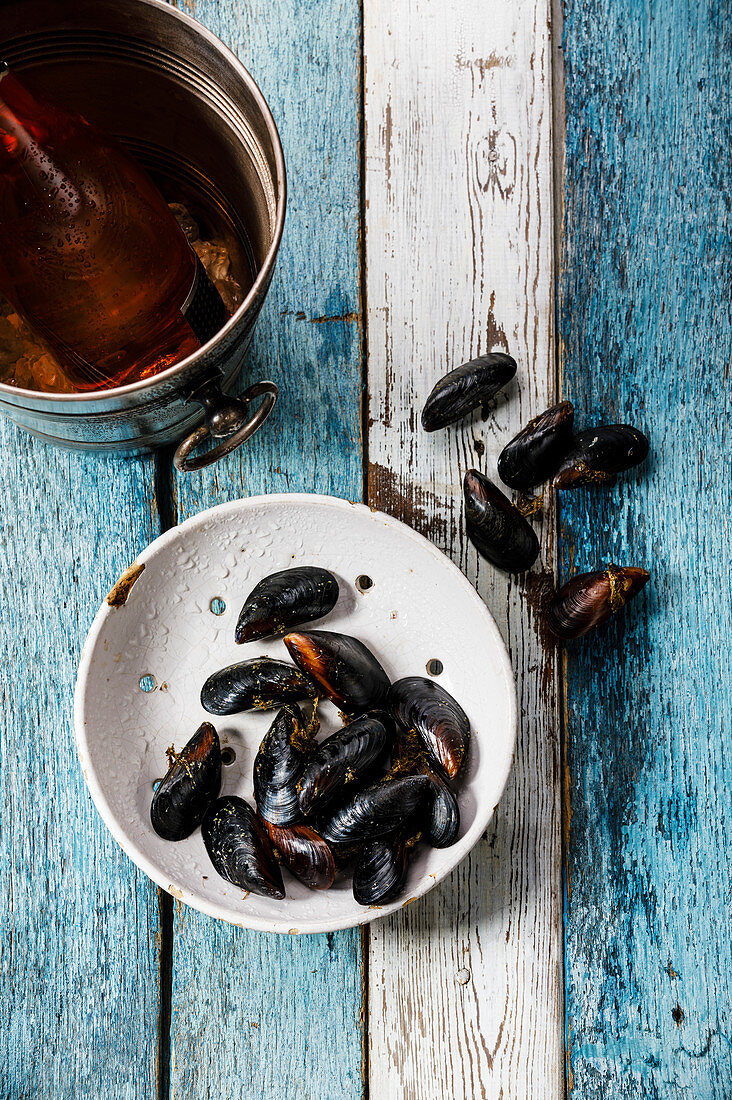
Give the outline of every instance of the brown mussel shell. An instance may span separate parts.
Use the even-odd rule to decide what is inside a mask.
[[[336,578],[326,569],[310,566],[297,566],[268,575],[256,585],[248,597],[240,613],[235,632],[235,641],[240,644],[275,637],[297,626],[314,621],[328,614],[334,608],[339,596],[339,587]]]
[[[213,726],[209,722],[204,722],[178,755],[168,749],[172,763],[154,794],[151,805],[151,822],[156,833],[167,841],[180,841],[191,835],[201,822],[209,806],[218,796],[221,785],[221,758],[219,737]]]
[[[518,490],[527,490],[551,479],[573,444],[573,430],[574,410],[571,402],[563,402],[554,406],[532,420],[505,446],[498,459],[497,467],[499,476],[506,485]]]
[[[554,477],[552,484],[556,489],[567,489],[609,481],[618,473],[637,465],[645,459],[649,451],[649,440],[641,431],[629,425],[618,424],[614,425],[602,425],[576,433],[571,449],[566,455]]]
[[[285,895],[280,867],[274,855],[265,825],[247,802],[236,796],[227,796],[217,800],[210,808],[203,820],[202,833],[205,846],[212,863],[219,875],[236,886],[248,891],[281,900]]]
[[[298,785],[298,793],[300,808],[303,814],[322,810],[326,805],[345,791],[353,789],[370,775],[375,764],[384,756],[390,745],[394,727],[392,717],[383,711],[373,711],[355,719],[317,745],[306,764]]]
[[[296,823],[302,816],[299,805],[297,785],[315,743],[312,735],[306,728],[299,710],[295,705],[283,707],[278,713],[261,743],[254,762],[254,795],[258,812],[262,818],[271,824],[284,826]]]
[[[358,792],[351,799],[322,821],[319,832],[331,844],[347,846],[376,839],[394,832],[404,826],[415,814],[429,796],[431,788],[430,780],[423,774],[397,777],[386,777]]]
[[[392,836],[370,842],[363,847],[357,857],[353,873],[352,887],[354,897],[357,903],[363,906],[386,904],[398,897],[403,890],[406,882],[408,866],[408,846],[404,836]]]
[[[517,367],[515,360],[505,353],[494,352],[470,361],[451,371],[439,380],[426,400],[421,416],[422,427],[429,433],[459,420],[480,407],[494,396],[515,376]]]
[[[468,537],[480,555],[502,570],[511,573],[520,573],[529,569],[539,555],[539,540],[527,521],[501,490],[477,470],[469,470],[464,477],[464,490],[466,529]]]
[[[579,638],[601,624],[624,607],[644,586],[649,580],[649,573],[641,568],[610,565],[604,570],[577,575],[560,588],[553,598],[546,612],[546,623],[555,635],[564,639]]]
[[[414,732],[419,738],[430,762],[452,779],[457,775],[465,759],[470,739],[470,725],[468,717],[457,701],[441,686],[423,677],[414,676],[401,679],[392,686],[389,696],[389,708],[403,730]]]
[[[318,890],[328,889],[334,881],[337,869],[333,853],[329,845],[311,826],[302,824],[284,827],[266,823],[271,841],[278,856],[291,873],[311,889]]]
[[[324,631],[288,633],[283,640],[297,666],[319,684],[323,692],[342,710],[348,713],[360,713],[383,704],[389,689],[390,682],[384,670],[372,653],[360,640],[344,634]]]
[[[209,712],[218,715],[228,715],[251,709],[267,710],[299,700],[316,698],[318,693],[316,685],[299,669],[285,662],[263,656],[250,659],[224,668],[208,677],[203,686],[200,698],[203,708]]]

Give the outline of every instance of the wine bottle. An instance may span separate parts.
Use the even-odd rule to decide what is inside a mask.
[[[222,301],[155,184],[140,165],[116,141],[76,114],[31,93],[0,61],[0,290],[51,348],[74,387],[81,391],[106,389],[150,377],[195,351],[220,328],[228,316]]]

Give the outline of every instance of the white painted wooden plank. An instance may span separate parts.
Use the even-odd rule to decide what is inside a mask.
[[[409,521],[459,561],[491,607],[510,649],[519,684],[521,724],[512,779],[485,840],[447,883],[397,917],[371,926],[369,957],[370,1095],[381,1100],[533,1100],[563,1096],[563,1066],[559,756],[555,658],[542,644],[529,603],[541,583],[541,570],[554,570],[554,515],[547,511],[541,525],[542,560],[532,576],[516,582],[480,561],[461,531],[461,479],[473,464],[495,477],[495,460],[505,440],[554,399],[552,165],[549,0],[405,0],[397,5],[365,0],[366,238],[369,406],[369,502]],[[506,348],[519,362],[517,381],[492,415],[428,436],[419,426],[419,410],[437,377],[466,359],[494,348]],[[480,675],[480,653],[465,653]]]

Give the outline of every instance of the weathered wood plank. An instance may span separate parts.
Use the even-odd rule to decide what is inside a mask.
[[[732,886],[728,849],[732,822],[729,794],[732,706],[730,594],[730,400],[732,248],[729,213],[732,184],[732,119],[728,76],[732,61],[732,8],[725,2],[632,4],[626,0],[567,0],[565,7],[567,148],[561,321],[563,386],[584,421],[631,421],[650,432],[652,461],[609,489],[564,494],[561,501],[564,576],[611,560],[648,566],[653,580],[634,606],[602,633],[568,648],[566,660],[566,746],[568,787],[566,970],[570,1093],[579,1098],[728,1098],[732,1080],[732,944],[727,916]]]
[[[562,1092],[561,919],[558,753],[552,654],[544,652],[524,596],[534,590],[536,579],[514,582],[478,560],[462,534],[461,475],[474,464],[494,476],[498,449],[521,424],[551,403],[553,394],[551,117],[549,5],[541,0],[503,2],[411,0],[396,6],[365,0],[368,358],[369,400],[369,501],[411,523],[449,553],[477,583],[510,647],[519,685],[521,725],[513,774],[485,841],[443,886],[396,918],[371,926],[369,974],[370,1094],[380,1100],[469,1100],[504,1097],[558,1097]],[[519,362],[518,383],[490,416],[427,437],[419,426],[419,409],[436,379],[453,366],[491,348],[507,348]],[[542,522],[543,570],[553,571],[552,510]],[[465,652],[479,676],[481,654]]]
[[[194,14],[232,45],[259,81],[280,127],[289,174],[288,214],[280,261],[249,359],[249,378],[273,377],[280,386],[281,400],[270,422],[248,448],[204,474],[176,481],[177,515],[180,519],[222,501],[261,492],[315,490],[360,500],[362,492],[361,395],[361,330],[359,296],[359,107],[360,40],[358,3],[346,0],[325,5],[286,0],[275,6],[256,0],[238,6],[198,1]],[[268,1100],[361,1097],[363,1044],[361,934],[282,938],[233,928],[176,906],[174,930],[171,1092],[175,1097]]]
[[[0,423],[0,543],[3,565],[0,576],[3,637],[0,670],[0,726],[2,730],[0,904],[3,1027],[0,1033],[0,1093],[3,1097],[60,1100],[107,1096],[144,1100],[156,1094],[159,954],[157,889],[128,861],[106,830],[86,790],[73,743],[72,694],[84,634],[107,590],[158,530],[153,460],[105,459],[54,450],[25,436],[3,419]]]

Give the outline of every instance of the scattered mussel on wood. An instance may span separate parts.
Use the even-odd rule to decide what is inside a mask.
[[[324,568],[309,566],[295,566],[267,576],[256,585],[248,597],[240,613],[235,632],[235,641],[239,644],[276,637],[295,627],[323,618],[334,608],[339,596],[339,585],[333,574]]]
[[[300,709],[293,705],[281,708],[261,743],[254,762],[254,797],[260,816],[270,824],[283,826],[295,824],[302,816],[299,804],[297,786],[314,745],[313,733],[306,727]]]
[[[638,465],[647,457],[649,450],[649,440],[643,433],[630,425],[618,424],[601,425],[576,433],[572,446],[566,454],[554,475],[552,484],[555,488],[563,490],[610,481],[618,473]]]
[[[413,731],[420,740],[432,763],[446,776],[455,778],[463,765],[470,741],[470,722],[463,708],[442,686],[421,676],[413,676],[400,679],[393,684],[389,694],[389,707],[398,724],[406,731]]]
[[[552,478],[572,446],[574,437],[573,432],[574,410],[571,402],[561,402],[530,421],[503,449],[498,459],[497,468],[499,476],[504,483],[512,488],[523,491],[531,489]]]
[[[469,470],[464,477],[464,494],[466,529],[468,537],[480,555],[502,570],[511,573],[522,573],[529,569],[539,555],[539,541],[533,529],[511,501],[486,477],[477,470]]]
[[[165,840],[178,841],[189,837],[200,824],[208,807],[218,796],[221,784],[221,757],[219,737],[214,727],[209,722],[204,722],[180,752],[176,754],[172,747],[168,749],[169,769],[154,793],[151,805],[151,822],[156,833]]]
[[[554,596],[547,609],[546,620],[549,627],[556,636],[567,640],[579,638],[600,625],[622,609],[647,584],[650,574],[642,568],[609,565],[606,569],[577,575],[561,587]]]
[[[272,709],[287,703],[316,698],[318,694],[317,685],[303,672],[289,663],[264,656],[260,656],[226,667],[212,674],[204,683],[200,697],[203,708],[210,713],[223,716],[251,709],[265,710]]]
[[[213,865],[219,875],[236,886],[248,891],[280,900],[286,896],[280,867],[275,857],[265,824],[245,800],[237,796],[227,796],[219,799],[210,807],[202,823],[202,833],[205,847]]]
[[[449,372],[437,382],[426,401],[421,414],[421,424],[428,433],[444,427],[461,419],[482,406],[496,395],[516,374],[517,364],[511,356],[501,352],[493,352],[472,360]]]
[[[337,869],[333,852],[330,846],[312,826],[303,823],[289,826],[279,826],[265,822],[276,855],[291,873],[311,889],[322,890],[330,888],[335,878]]]
[[[360,640],[345,634],[317,630],[308,632],[290,632],[284,638],[285,646],[296,665],[319,685],[322,692],[347,714],[359,714],[368,709],[382,705],[389,690],[390,682],[386,673],[371,651]]]

